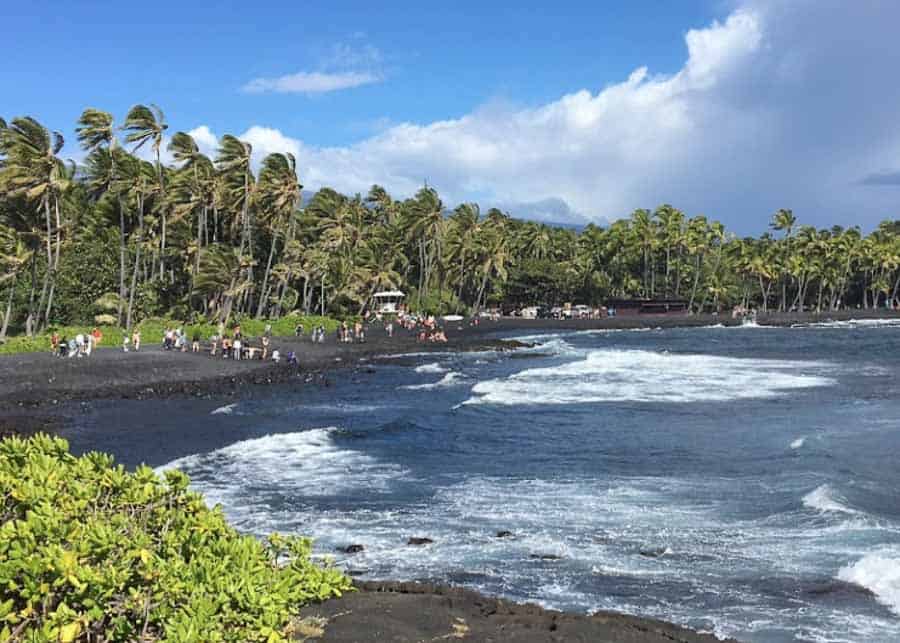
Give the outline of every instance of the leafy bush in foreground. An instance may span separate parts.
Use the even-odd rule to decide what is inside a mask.
[[[351,587],[348,579],[334,569],[319,568],[310,561],[310,540],[273,535],[266,542],[239,534],[225,522],[220,508],[208,509],[200,495],[188,490],[188,477],[179,471],[167,471],[163,480],[145,465],[130,474],[109,455],[93,452],[77,458],[69,453],[66,440],[40,435],[27,440],[12,438],[0,442],[0,521],[0,640],[38,641],[281,641],[289,636],[292,618],[304,603],[340,595]]]

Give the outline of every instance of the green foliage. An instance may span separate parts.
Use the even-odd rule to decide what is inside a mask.
[[[289,636],[292,619],[303,604],[336,596],[350,589],[350,581],[337,570],[315,566],[310,560],[311,542],[307,539],[272,535],[265,541],[238,534],[225,520],[220,508],[208,509],[200,495],[188,490],[189,478],[179,471],[168,471],[161,477],[145,465],[130,474],[109,455],[93,452],[77,458],[69,453],[67,441],[42,435],[26,440],[11,438],[0,443],[0,487],[2,491],[2,525],[0,529],[0,640],[43,641],[283,641]]]

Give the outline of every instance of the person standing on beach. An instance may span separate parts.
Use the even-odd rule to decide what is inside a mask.
[[[200,335],[199,331],[195,331],[193,336],[192,345],[192,352],[197,354],[200,350]]]
[[[60,337],[58,333],[54,331],[51,336],[51,354],[57,354],[59,348],[60,342]]]
[[[103,335],[99,328],[95,327],[91,334],[93,338],[94,342],[93,342],[95,347],[99,347],[102,341]]]
[[[233,356],[235,360],[240,360],[241,358],[242,343],[239,332],[239,327],[237,327],[237,332],[234,339],[233,346]]]
[[[134,350],[139,352],[141,341],[141,335],[139,330],[135,329],[132,334],[132,345]]]
[[[262,344],[262,355],[261,359],[264,361],[267,359],[270,340],[268,335],[264,334],[261,340]]]

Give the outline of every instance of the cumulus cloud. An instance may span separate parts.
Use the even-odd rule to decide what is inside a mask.
[[[693,214],[707,214],[744,233],[759,233],[777,207],[791,207],[805,223],[873,226],[881,218],[898,214],[896,191],[870,187],[894,183],[882,168],[897,167],[900,156],[900,132],[894,123],[900,104],[900,85],[889,82],[900,48],[892,27],[900,22],[900,5],[870,2],[745,0],[724,19],[685,33],[686,61],[675,74],[661,75],[639,66],[627,78],[598,90],[581,89],[534,108],[492,102],[458,118],[424,124],[401,122],[347,147],[314,147],[271,127],[253,126],[242,137],[254,144],[255,152],[289,151],[297,156],[302,182],[311,189],[326,185],[350,192],[363,191],[376,182],[401,197],[411,194],[426,181],[440,190],[448,204],[475,198],[484,206],[511,204],[511,212],[552,220],[612,220],[635,209],[670,202]]]

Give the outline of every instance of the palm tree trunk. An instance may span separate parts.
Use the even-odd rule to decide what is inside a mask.
[[[29,336],[33,336],[35,328],[34,327],[35,322],[34,315],[35,310],[34,303],[36,288],[37,275],[36,270],[36,265],[37,253],[33,251],[31,259],[31,278],[28,308],[25,325],[26,334]]]
[[[277,242],[277,233],[273,230],[273,236],[270,248],[268,259],[261,290],[261,296],[258,304],[256,316],[258,319],[262,318],[268,293],[267,292],[268,282],[270,275],[275,249]]]
[[[118,195],[117,201],[118,203],[120,219],[120,259],[119,282],[119,299],[117,307],[117,324],[121,327],[124,308],[126,273],[126,246],[125,215],[121,195]]]
[[[55,197],[55,209],[56,234],[55,247],[52,273],[45,317],[45,327],[50,324],[55,287],[55,281],[60,258],[61,246],[61,220],[59,204],[59,198]]]
[[[134,299],[137,286],[138,275],[141,264],[141,254],[143,242],[143,199],[139,195],[138,200],[138,234],[134,265],[132,276],[131,286],[129,290],[129,297],[126,320],[126,330],[130,331],[132,327]]]
[[[1,328],[0,329],[0,342],[5,341],[11,317],[14,293],[17,279],[13,279],[9,290],[9,294]]]

